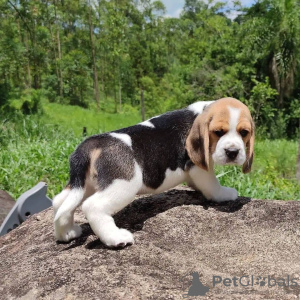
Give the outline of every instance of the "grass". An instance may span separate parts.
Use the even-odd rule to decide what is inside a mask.
[[[3,116],[0,120],[0,188],[7,191],[16,198],[39,182],[44,180],[48,185],[48,194],[52,198],[63,188],[68,179],[68,157],[82,139],[82,127],[87,127],[89,135],[94,133],[103,132],[135,124],[140,121],[138,113],[134,111],[120,114],[98,113],[92,110],[87,110],[82,108],[46,103],[44,107],[45,114],[40,116],[24,116],[17,113],[13,118],[7,119]],[[255,150],[255,158],[252,172],[246,175],[241,173],[241,167],[217,167],[216,170],[221,184],[236,188],[240,195],[254,198],[267,199],[300,200],[300,185],[295,182],[295,170],[297,150],[297,143],[293,141],[281,140],[265,141],[256,141]]]
[[[284,140],[264,140],[262,141],[256,141],[255,148],[255,157],[252,170],[249,174],[243,174],[240,167],[216,167],[216,172],[222,185],[236,188],[240,195],[261,199],[300,200],[300,186],[296,181],[295,175],[296,171],[297,142]]]
[[[83,127],[86,127],[89,135],[111,131],[117,128],[123,128],[137,123],[141,121],[140,117],[137,111],[134,111],[115,114],[102,112],[98,112],[95,110],[90,110],[75,106],[63,105],[55,103],[45,103],[43,106],[45,112],[45,116],[41,117],[49,124],[58,124],[61,128],[66,129],[72,128],[72,130],[76,136],[80,136],[82,133]]]

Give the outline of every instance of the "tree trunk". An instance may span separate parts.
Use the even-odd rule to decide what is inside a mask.
[[[26,81],[27,88],[31,88],[32,87],[31,80],[31,74],[30,61],[30,57],[28,57],[27,60],[27,66],[26,64],[27,72],[27,83]],[[25,37],[24,40],[27,52],[28,53],[29,53],[28,40],[27,33],[25,33]]]
[[[299,183],[300,183],[300,139],[299,137],[298,146],[298,153],[297,157],[296,172],[296,177]]]
[[[92,54],[94,79],[94,90],[97,106],[97,110],[99,110],[99,93],[98,76],[96,62],[96,56],[94,43],[93,38],[93,26],[91,16],[91,5],[89,0],[89,20],[90,36],[91,50]]]
[[[33,80],[34,78],[33,85],[34,89],[37,89],[35,90],[39,89],[39,82],[38,69],[37,58],[35,57],[34,63],[33,65],[34,73]]]
[[[282,85],[280,85],[279,98],[279,108],[282,108],[283,107],[284,97],[284,90]]]
[[[18,63],[16,69],[17,73],[16,71],[17,81],[19,86],[22,85],[22,81],[21,78],[23,76],[19,74],[23,72],[21,71],[20,70],[20,66]],[[20,24],[19,20],[17,18],[17,21],[18,35],[20,43],[22,43],[21,31]],[[24,85],[26,88],[26,82],[25,80]]]
[[[60,97],[63,97],[63,78],[61,65],[62,57],[61,47],[60,36],[58,21],[57,17],[56,8],[56,1],[54,1],[55,14],[56,32],[57,46],[59,63],[58,64],[59,82],[59,93]]]
[[[116,89],[116,85],[114,85],[114,112],[117,113],[117,100]]]
[[[57,25],[57,41],[59,64],[58,63],[59,80],[59,93],[62,98],[63,96],[63,78],[61,66],[62,56],[61,48],[60,37],[59,28]]]
[[[122,94],[120,93],[122,93],[121,89],[122,91],[121,80],[119,76],[119,110],[121,113],[122,109]]]
[[[55,44],[55,38],[52,29],[49,19],[49,15],[48,4],[47,5],[47,18],[49,29],[50,34],[52,42],[52,48],[54,56],[55,64],[55,71],[57,79],[58,80],[60,80],[60,74],[58,68],[57,56]],[[60,94],[60,83],[59,85],[59,89],[57,90],[57,94],[61,95]]]
[[[34,16],[33,20],[32,24],[33,24],[32,28],[31,41],[31,48],[32,58],[33,64],[32,62],[33,84],[33,88],[36,90],[40,88],[40,71],[39,66],[40,68],[39,62],[39,58],[37,48],[37,27],[38,25],[37,20]]]
[[[104,63],[102,59],[101,68],[101,89],[104,94],[105,89],[104,80]]]
[[[31,72],[29,60],[28,59],[27,66],[27,88],[31,88],[32,87],[31,78]]]
[[[144,91],[142,87],[141,89],[141,113],[142,121],[145,121],[145,113],[144,98]]]

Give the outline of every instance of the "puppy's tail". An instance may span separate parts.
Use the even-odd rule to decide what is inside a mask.
[[[89,164],[90,160],[89,156],[85,155],[80,146],[70,157],[70,181],[67,187],[63,192],[59,194],[54,198],[53,203],[55,214],[54,222],[56,221],[64,215],[70,213],[74,212],[76,208],[80,205],[83,199],[85,190],[84,188],[85,184],[85,179]],[[61,197],[62,194],[66,195],[63,200]],[[69,188],[67,196],[66,193],[66,191],[68,187]]]
[[[69,183],[64,190],[60,193],[55,196],[52,202],[52,203],[54,210],[54,214],[56,214],[59,208],[65,200],[69,194],[70,192],[70,188]]]

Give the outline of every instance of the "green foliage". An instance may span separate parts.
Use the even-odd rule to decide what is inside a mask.
[[[91,94],[90,81],[89,83],[90,70],[87,66],[88,60],[86,56],[79,50],[72,50],[64,57],[62,62],[63,72],[63,76],[66,82],[64,86],[64,93],[69,100],[69,104],[74,105],[78,105],[87,108],[88,106],[88,99]]]
[[[286,127],[286,122],[281,122],[283,117],[281,111],[277,112],[274,101],[278,94],[276,90],[272,89],[269,83],[269,79],[266,78],[265,82],[260,82],[253,78],[252,81],[255,85],[253,86],[249,100],[244,100],[250,110],[257,128],[260,136],[265,136],[271,138],[280,138],[285,131]],[[281,123],[274,127],[274,119],[276,115],[277,117],[276,122]],[[280,133],[277,129],[281,128]]]
[[[45,98],[51,102],[55,102],[60,103],[63,101],[57,93],[58,89],[58,78],[56,74],[47,74],[49,75],[45,76],[43,84],[44,90]],[[66,101],[67,103],[67,98]]]
[[[30,116],[24,117],[19,115],[14,119],[6,119],[0,123],[0,145],[1,149],[0,160],[0,189],[10,192],[15,198],[40,181],[46,181],[49,185],[49,194],[52,198],[66,182],[68,176],[67,159],[68,155],[72,152],[76,144],[81,140],[75,137],[73,133],[60,130],[58,126],[52,125],[46,125],[38,118]]]
[[[40,90],[29,90],[28,92],[26,89],[21,98],[22,105],[21,106],[21,110],[24,115],[34,114],[41,113],[43,112],[41,103],[42,99],[42,91]]]
[[[239,16],[234,20],[229,19],[224,12],[227,3],[198,0],[186,0],[180,18],[164,18],[165,8],[161,1],[139,0],[115,0],[91,2],[87,0],[76,2],[69,0],[61,1],[19,2],[17,10],[12,3],[0,0],[1,6],[0,37],[0,106],[10,108],[8,92],[34,89],[38,90],[42,88],[45,96],[50,102],[75,105],[87,108],[96,106],[103,111],[121,112],[124,106],[133,106],[136,111],[145,111],[145,115],[149,117],[167,110],[179,108],[196,101],[217,99],[222,97],[229,96],[240,99],[251,107],[258,131],[271,138],[296,137],[299,130],[299,114],[295,114],[299,105],[300,89],[298,85],[299,80],[300,38],[300,8],[296,0],[261,0],[256,2],[249,8],[236,6]],[[24,114],[36,110],[35,101],[27,99],[24,103]],[[144,102],[140,98],[144,90]],[[19,99],[11,93],[11,99]],[[113,102],[105,101],[113,98]]]
[[[253,83],[255,84],[251,91],[251,95],[248,102],[246,99],[246,103],[248,106],[254,119],[255,123],[260,122],[264,124],[266,120],[270,121],[269,120],[274,118],[276,109],[274,107],[274,99],[278,94],[276,90],[272,89],[269,83],[269,79],[267,77],[265,82],[260,82],[255,79],[252,79]]]
[[[149,117],[174,109],[179,109],[195,101],[216,99],[228,96],[238,98],[248,105],[255,119],[257,136],[273,139],[295,138],[299,135],[300,103],[299,75],[300,71],[300,8],[297,0],[258,0],[249,8],[237,7],[241,14],[234,20],[229,19],[224,12],[227,3],[198,0],[186,0],[180,18],[164,18],[165,8],[161,1],[140,0],[76,1],[21,1],[15,6],[13,1],[0,0],[0,111],[2,115],[0,135],[1,150],[0,157],[0,186],[17,195],[43,178],[53,185],[52,195],[60,189],[66,176],[67,163],[64,159],[78,142],[84,126],[88,128],[88,134],[107,131],[139,122],[141,110]],[[230,185],[236,184],[242,194],[258,197],[291,199],[296,197],[298,189],[292,178],[295,150],[295,143],[277,140],[257,143],[257,157],[254,175],[242,176],[238,168],[232,168],[227,175],[221,176],[221,180]],[[277,150],[276,158],[263,150],[269,146],[287,151]],[[20,173],[31,174],[20,183],[17,179]],[[144,108],[140,99],[144,94]],[[34,174],[33,167],[38,166]]]
[[[9,98],[9,88],[7,84],[5,83],[0,83],[0,108],[5,109],[6,105],[7,106]]]
[[[49,103],[44,106],[45,115],[31,115],[25,116],[18,111],[11,115],[0,115],[0,189],[10,192],[14,197],[18,197],[22,193],[33,186],[40,181],[46,181],[49,187],[49,195],[52,197],[62,189],[68,179],[68,156],[74,151],[76,146],[83,140],[82,133],[82,128],[86,125],[89,136],[90,135],[136,124],[139,120],[138,113],[126,113],[119,115],[104,113],[98,113],[93,110],[87,110],[80,107],[63,105]]]

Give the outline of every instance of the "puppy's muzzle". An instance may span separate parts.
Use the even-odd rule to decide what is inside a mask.
[[[239,149],[233,148],[227,148],[229,149],[225,149],[226,156],[232,161],[235,160],[239,152]]]

